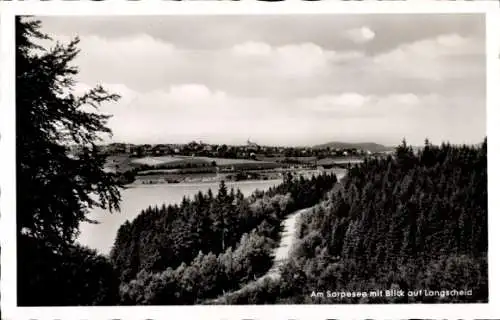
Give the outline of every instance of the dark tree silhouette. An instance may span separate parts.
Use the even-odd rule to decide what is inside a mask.
[[[70,303],[79,304],[112,303],[112,301],[98,296],[99,290],[83,290],[84,286],[91,287],[113,272],[106,259],[74,244],[80,222],[87,221],[88,209],[97,206],[114,210],[119,210],[120,186],[115,176],[103,170],[105,158],[99,153],[96,145],[104,134],[111,134],[110,129],[106,127],[107,116],[83,109],[96,108],[102,103],[116,100],[120,97],[107,92],[99,85],[81,96],[75,96],[73,90],[78,69],[70,64],[78,53],[78,38],[65,45],[57,43],[49,50],[39,45],[40,41],[49,42],[50,38],[42,32],[40,22],[28,17],[16,17],[16,123],[17,173],[18,301],[20,305],[42,302],[49,304]],[[97,268],[106,272],[78,270],[78,266],[85,268]],[[46,293],[49,287],[59,293],[51,296]],[[79,152],[72,152],[72,148],[77,148]]]

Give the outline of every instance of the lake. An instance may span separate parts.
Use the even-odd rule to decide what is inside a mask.
[[[108,254],[114,242],[119,227],[127,220],[131,221],[144,209],[151,205],[173,204],[181,202],[184,196],[193,197],[198,191],[207,192],[209,188],[216,194],[219,186],[219,182],[208,182],[204,183],[159,184],[147,185],[135,185],[127,189],[122,191],[121,212],[115,213],[111,213],[99,208],[93,208],[88,218],[101,222],[97,224],[82,223],[80,227],[81,234],[78,238],[79,243],[94,249],[101,253]],[[239,189],[247,197],[257,189],[265,190],[282,182],[279,180],[268,180],[266,181],[252,181],[226,182],[228,189],[232,188]]]

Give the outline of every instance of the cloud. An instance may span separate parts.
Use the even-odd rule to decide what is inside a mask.
[[[363,95],[356,93],[343,93],[338,95],[323,95],[313,98],[308,98],[299,100],[299,104],[301,104],[303,108],[309,108],[312,110],[328,113],[331,112],[338,112],[342,113],[347,114],[353,113],[353,111],[357,113],[361,107],[364,107],[373,97]]]
[[[302,43],[279,46],[274,47],[266,43],[250,41],[233,46],[230,50],[234,58],[238,59],[242,62],[249,62],[261,70],[266,70],[285,77],[308,77],[325,71],[330,61],[335,58],[336,52],[327,50],[313,43]]]
[[[485,124],[486,118],[484,101],[479,101],[475,98],[459,96],[443,96],[436,94],[419,95],[410,92],[384,95],[364,95],[357,93],[348,93],[305,98],[297,100],[298,112],[305,121],[311,121],[314,125],[315,136],[333,140],[338,139],[379,141],[388,144],[398,143],[403,136],[412,144],[422,144],[426,136],[435,142],[450,141],[457,143],[475,143],[481,140],[486,133]],[[475,113],[471,116],[471,105],[478,106]]]
[[[482,133],[481,112],[474,119],[473,129],[456,130],[448,126],[470,123],[471,115],[466,111],[472,104],[484,109],[481,86],[485,74],[483,57],[484,43],[480,40],[451,33],[406,43],[381,53],[358,50],[338,50],[333,47],[326,48],[312,42],[282,43],[278,45],[260,41],[244,41],[220,48],[207,50],[184,47],[144,34],[133,34],[127,37],[107,38],[96,36],[81,36],[81,53],[75,62],[81,69],[78,81],[89,84],[102,83],[107,88],[122,95],[120,103],[107,105],[102,108],[103,113],[114,115],[110,122],[116,141],[152,142],[183,141],[198,138],[222,142],[244,142],[249,135],[258,140],[279,144],[292,141],[297,144],[339,137],[355,138],[363,136],[386,139],[391,135],[400,139],[402,134],[409,136],[408,130],[415,130],[414,136],[418,138],[421,132],[428,132],[429,137],[454,137],[458,139],[475,130]],[[380,37],[372,39],[374,46]],[[77,90],[86,89],[82,83]],[[66,42],[69,38],[59,37]]]
[[[350,40],[358,44],[363,44],[371,41],[374,40],[376,35],[374,31],[369,28],[370,27],[362,26],[364,27],[353,29],[349,29],[351,30],[346,31],[344,36]]]
[[[244,43],[233,46],[232,51],[234,54],[242,56],[263,55],[268,55],[272,53],[273,49],[268,43],[249,41]]]
[[[231,46],[208,50],[187,48],[144,34],[132,34],[126,37],[106,38],[93,35],[81,36],[81,53],[75,62],[80,68],[79,80],[88,83],[102,82],[111,83],[122,83],[135,90],[148,91],[159,89],[178,83],[202,83],[233,94],[251,96],[285,97],[326,94],[355,91],[365,94],[385,94],[407,90],[428,93],[436,89],[439,84],[439,91],[452,82],[468,91],[466,84],[472,82],[478,83],[486,75],[481,55],[485,45],[480,40],[451,33],[402,44],[395,48],[379,53],[370,53],[363,50],[337,50],[333,48],[325,48],[313,42],[304,42],[275,45],[261,41],[242,41]],[[358,34],[370,35],[368,31],[358,28]],[[59,37],[68,41],[69,37]]]
[[[79,45],[80,53],[73,62],[80,69],[79,80],[86,83],[104,82],[109,83],[123,83],[133,87],[144,87],[153,83],[159,83],[163,81],[165,73],[174,65],[184,63],[180,50],[173,44],[157,39],[146,34],[133,34],[127,37],[107,38],[94,35],[81,36]],[[75,36],[61,35],[52,37],[57,41],[67,44]]]
[[[103,106],[101,112],[114,115],[108,123],[114,133],[114,141],[127,141],[143,143],[185,142],[195,139],[200,139],[217,143],[244,143],[249,136],[262,143],[275,144],[311,144],[340,137],[348,139],[387,139],[387,132],[391,132],[393,139],[398,140],[405,136],[417,144],[423,141],[422,131],[431,138],[445,139],[447,135],[469,140],[468,133],[459,127],[465,122],[477,129],[483,125],[480,114],[474,119],[467,113],[471,100],[451,99],[434,94],[426,95],[418,95],[410,92],[384,95],[366,95],[356,92],[349,92],[288,99],[278,99],[266,97],[242,97],[200,84],[190,83],[173,85],[162,89],[144,92],[138,92],[121,85],[103,85],[122,95],[123,99],[116,103],[109,103]]]
[[[391,100],[395,103],[400,105],[413,106],[417,105],[421,102],[421,98],[420,98],[416,95],[411,93],[407,93],[405,94],[394,94],[390,96]],[[430,99],[434,99],[437,97],[433,95],[429,96],[424,97]]]
[[[340,51],[328,50],[314,43],[307,42],[273,46],[267,43],[254,41],[242,42],[231,47],[208,51],[185,48],[142,34],[136,34],[126,38],[105,38],[93,35],[82,36],[80,45],[81,53],[74,62],[80,69],[79,80],[88,83],[96,82],[121,83],[140,91],[158,89],[173,83],[205,83],[230,90],[254,89],[259,92],[269,90],[277,83],[291,80],[296,85],[314,78],[328,76],[337,64],[350,63],[365,57],[362,51]],[[66,43],[71,39],[67,36],[60,36],[56,39]]]
[[[213,100],[217,101],[224,100],[226,96],[225,92],[219,91],[212,92],[209,88],[204,85],[198,84],[185,84],[181,85],[171,86],[167,94],[168,98],[174,101],[188,104],[193,103],[205,103],[208,101]]]
[[[339,116],[349,118],[362,118],[387,117],[407,115],[414,112],[420,112],[425,108],[429,108],[430,104],[434,105],[441,99],[436,95],[428,95],[418,96],[412,93],[402,93],[379,96],[373,95],[364,95],[357,93],[350,92],[333,95],[322,95],[312,98],[299,99],[298,104],[305,110],[322,113],[325,116]]]
[[[255,132],[255,121],[259,122],[264,130],[269,130],[270,126],[269,121],[275,121],[275,114],[280,110],[271,108],[271,104],[266,98],[252,99],[229,96],[225,92],[209,88],[205,85],[192,83],[173,85],[167,88],[143,92],[138,92],[124,86],[120,86],[104,84],[105,88],[114,89],[115,93],[122,95],[122,99],[117,103],[106,103],[101,109],[102,113],[114,115],[108,122],[114,133],[114,138],[119,141],[170,141],[177,139],[181,141],[197,138],[214,138],[222,140],[230,135],[237,138],[248,137],[249,132]],[[270,116],[272,120],[257,120],[265,113]]]
[[[485,75],[483,59],[476,59],[484,54],[484,44],[476,39],[463,37],[456,34],[448,34],[446,35],[440,35],[434,38],[421,40],[416,42],[404,44],[390,51],[375,56],[373,60],[374,69],[389,77],[393,76],[407,78],[413,78],[425,80],[440,81],[451,79],[465,78],[481,76]]]
[[[172,44],[152,37],[146,34],[134,34],[126,37],[110,38],[106,38],[95,35],[88,35],[79,37],[81,42],[78,46],[81,50],[81,54],[77,57],[82,60],[90,56],[94,62],[100,64],[108,63],[112,66],[118,65],[129,68],[134,67],[142,67],[149,66],[152,62],[157,63],[163,59],[167,60],[172,54],[176,53],[177,48]],[[73,36],[57,35],[53,39],[63,43],[67,43],[74,38]]]

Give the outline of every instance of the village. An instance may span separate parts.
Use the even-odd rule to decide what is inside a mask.
[[[245,145],[208,144],[201,141],[194,141],[184,144],[158,144],[154,145],[148,144],[112,143],[101,147],[101,151],[109,155],[126,154],[132,157],[175,155],[186,156],[199,156],[223,158],[247,159],[276,160],[284,158],[292,159],[297,158],[313,160],[312,158],[319,159],[330,157],[339,157],[379,155],[390,153],[393,148],[371,143],[330,143],[335,146],[324,145],[301,147],[263,146],[249,140],[248,139]]]
[[[201,141],[195,141],[185,144],[144,144],[140,145],[119,143],[114,143],[100,147],[100,152],[107,156],[107,169],[118,173],[124,183],[146,184],[210,182],[223,180],[230,181],[255,180],[272,180],[281,179],[287,173],[309,177],[316,174],[341,168],[346,168],[354,164],[363,162],[365,158],[384,157],[393,152],[391,148],[375,144],[363,144],[331,143],[317,146],[305,147],[262,146],[248,139],[245,145],[208,144]]]

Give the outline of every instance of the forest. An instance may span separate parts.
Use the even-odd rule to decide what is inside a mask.
[[[334,174],[323,174],[307,179],[289,174],[283,183],[264,192],[256,191],[246,199],[240,191],[228,190],[223,180],[216,195],[210,190],[205,194],[199,193],[192,199],[183,198],[182,204],[147,208],[132,222],[127,222],[120,227],[111,254],[111,260],[119,275],[121,283],[120,292],[123,303],[130,304],[186,304],[201,303],[203,299],[214,298],[226,291],[232,290],[264,274],[272,265],[272,250],[279,242],[281,222],[285,216],[292,212],[312,205],[320,201],[338,180]]]
[[[282,268],[282,277],[277,280],[269,279],[258,286],[233,295],[228,294],[225,301],[229,304],[290,303],[425,303],[488,302],[488,272],[487,255],[488,251],[487,214],[487,143],[486,138],[480,147],[456,146],[445,143],[435,147],[426,140],[424,149],[416,153],[403,141],[394,157],[370,160],[351,168],[342,183],[342,188],[330,193],[327,199],[316,206],[314,211],[302,216],[299,228],[300,241],[294,250],[292,257]],[[357,292],[388,289],[408,291],[428,290],[468,290],[469,295],[455,296],[448,295],[440,296],[365,297],[334,299],[311,297],[313,291],[344,291]]]

